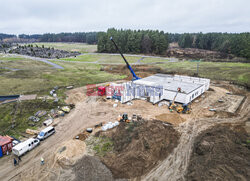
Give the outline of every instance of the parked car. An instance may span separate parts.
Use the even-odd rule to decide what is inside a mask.
[[[54,127],[50,126],[48,127],[43,130],[38,134],[37,139],[42,140],[43,140],[55,133],[55,131]]]
[[[12,151],[15,155],[20,156],[33,149],[40,144],[40,141],[38,139],[34,138],[31,138],[27,140],[18,144],[12,148]]]
[[[53,123],[53,119],[51,118],[48,119],[43,122],[44,127],[45,126],[48,126],[52,124]]]

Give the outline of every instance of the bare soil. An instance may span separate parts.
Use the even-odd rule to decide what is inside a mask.
[[[189,163],[193,150],[196,137],[200,135],[202,132],[211,128],[216,128],[217,125],[224,124],[244,124],[249,121],[250,114],[249,97],[249,92],[244,91],[242,90],[238,92],[246,96],[246,98],[235,115],[229,116],[224,116],[217,113],[213,113],[207,109],[225,95],[228,90],[223,88],[217,87],[212,86],[213,91],[208,91],[206,96],[197,103],[192,104],[192,111],[190,115],[186,115],[186,121],[180,124],[177,129],[181,134],[178,145],[177,146],[170,155],[156,166],[149,172],[142,176],[141,180],[163,180],[161,181],[170,180],[177,180],[179,181],[186,180],[186,176],[189,165]],[[221,142],[226,148],[227,142],[225,141]],[[196,174],[202,174],[202,171],[197,171]],[[223,87],[225,84],[223,83],[219,86]],[[228,157],[231,158],[230,152],[229,152]],[[221,132],[221,136],[223,136],[223,132]],[[221,169],[218,166],[217,169]],[[202,168],[202,163],[200,163]],[[249,168],[249,164],[247,167]],[[233,90],[234,88],[230,89]]]
[[[181,114],[175,113],[171,113],[169,114],[161,114],[156,116],[156,119],[169,123],[170,123],[176,126],[180,124],[181,123],[185,122],[185,118],[184,120],[180,115]]]
[[[131,178],[138,177],[146,173],[150,170],[157,164],[159,160],[162,160],[168,156],[176,146],[178,144],[178,140],[180,136],[178,132],[171,126],[163,124],[163,122],[156,120],[149,121],[145,120],[140,121],[131,123],[122,123],[110,134],[110,138],[114,141],[114,152],[107,154],[101,158],[102,162],[110,169],[115,179],[116,178]]]
[[[159,107],[143,100],[137,100],[133,101],[133,105],[121,104],[119,102],[117,107],[113,107],[114,101],[92,96],[88,97],[86,95],[85,88],[79,88],[68,91],[68,103],[75,103],[75,108],[68,114],[64,117],[55,119],[56,133],[42,142],[39,146],[22,157],[22,160],[17,168],[13,166],[13,160],[12,156],[6,156],[0,159],[0,180],[72,180],[76,179],[83,180],[95,180],[103,176],[104,179],[125,178],[134,178],[140,180],[186,180],[192,154],[198,137],[204,131],[222,124],[239,124],[244,123],[249,132],[250,103],[249,96],[249,92],[236,88],[226,83],[217,82],[211,87],[214,91],[208,91],[202,96],[197,99],[199,101],[192,104],[192,110],[191,114],[180,114],[176,117],[169,118],[171,114],[166,105]],[[86,128],[90,127],[94,128],[96,124],[117,120],[118,114],[128,113],[130,117],[134,114],[140,115],[148,121],[143,122],[142,126],[127,127],[114,129],[110,135],[114,142],[114,153],[110,153],[103,157],[103,165],[97,158],[89,157],[83,159],[86,150],[83,149],[80,153],[74,150],[70,151],[67,145],[61,143],[73,140],[76,135],[83,132]],[[208,111],[218,104],[218,100],[222,98],[228,91],[232,91],[233,94],[242,95],[246,97],[241,104],[235,114],[224,116],[224,113]],[[55,156],[64,145],[67,149],[62,152],[71,160],[66,167],[58,163],[58,157]],[[155,121],[157,117],[161,118],[168,122],[172,123],[173,127],[165,126],[165,122]],[[45,158],[45,165],[41,166],[40,161],[41,156]],[[216,166],[216,173],[222,173],[219,166]],[[233,153],[227,152],[229,158],[236,155]],[[86,174],[81,174],[81,168],[87,172]],[[226,141],[220,143],[227,148]],[[233,100],[229,100],[227,104],[233,104]],[[104,171],[99,173],[94,167]],[[72,151],[74,157],[69,156]],[[201,162],[200,168],[204,168]],[[83,160],[79,164],[78,160]],[[72,167],[71,163],[76,163]],[[66,154],[68,148],[69,154]],[[108,168],[104,168],[105,164]],[[247,169],[250,165],[246,165]],[[241,130],[239,126],[237,129]],[[223,138],[223,131],[221,135]]]
[[[177,43],[171,43],[166,53],[166,56],[173,57],[181,58],[185,59],[189,58],[190,59],[203,59],[204,61],[221,62],[248,62],[250,61],[244,58],[238,57],[237,57],[232,54],[228,54],[216,51],[212,51],[208,50],[193,48],[180,48]]]
[[[246,143],[248,137],[242,126],[234,127],[227,125],[218,125],[205,131],[204,131],[195,139],[193,151],[191,155],[190,162],[187,171],[186,180],[222,180],[220,181],[227,180],[248,180],[250,177],[250,145]]]
[[[110,181],[114,180],[112,174],[108,168],[103,164],[101,162],[98,158],[91,156],[85,156],[79,160],[78,161],[74,166],[74,171],[76,176],[74,180],[75,181],[98,181],[100,180],[105,181]]]

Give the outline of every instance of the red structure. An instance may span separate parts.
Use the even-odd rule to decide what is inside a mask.
[[[0,148],[2,152],[2,154],[6,154],[7,151],[11,152],[12,148],[12,144],[13,138],[12,138],[8,136],[0,136]]]
[[[106,87],[102,86],[98,87],[98,95],[100,96],[104,96],[106,93]]]

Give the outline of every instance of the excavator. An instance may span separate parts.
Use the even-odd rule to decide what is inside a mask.
[[[174,112],[172,111],[175,110],[179,113],[185,113],[189,114],[191,111],[191,107],[190,109],[189,104],[183,104],[182,106],[178,106],[175,104],[175,100],[178,94],[179,93],[181,92],[181,88],[179,86],[177,89],[177,92],[173,100],[171,102],[170,100],[169,108],[170,112]]]
[[[181,113],[190,114],[191,112],[190,104],[183,104],[182,106],[178,106],[176,109],[178,113]]]
[[[179,87],[178,86],[176,94],[173,100],[171,102],[170,100],[169,108],[170,112],[171,112],[177,108],[177,105],[175,104],[175,100],[179,92],[181,92],[181,88]]]

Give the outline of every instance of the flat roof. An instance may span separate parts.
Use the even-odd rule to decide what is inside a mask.
[[[163,89],[171,91],[176,92],[179,87],[181,88],[181,93],[188,94],[204,85],[205,84],[201,82],[200,84],[197,83],[187,82],[175,79],[175,76],[167,74],[156,74],[151,76],[137,80],[133,81],[134,84],[145,85],[145,86],[156,87],[162,87]],[[194,77],[190,77],[191,79]],[[184,76],[187,77],[189,76]]]
[[[0,146],[2,146],[11,142],[12,142],[12,139],[10,137],[4,136],[0,136]]]

